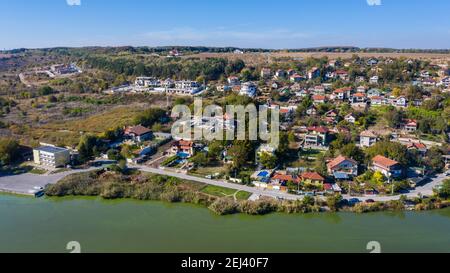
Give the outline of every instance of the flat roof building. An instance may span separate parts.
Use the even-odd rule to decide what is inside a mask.
[[[70,153],[69,149],[52,146],[42,146],[33,150],[34,162],[39,165],[51,167],[55,168],[62,167],[66,166],[70,161]]]

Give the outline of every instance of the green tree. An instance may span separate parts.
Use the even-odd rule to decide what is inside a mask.
[[[17,153],[19,148],[19,144],[16,140],[9,138],[0,138],[0,165],[8,165],[15,161],[18,157]]]
[[[268,169],[272,169],[276,167],[278,158],[275,155],[263,152],[260,156],[260,162],[264,167]]]
[[[136,117],[134,123],[136,124],[140,124],[143,126],[150,127],[154,124],[158,122],[163,118],[166,117],[166,113],[163,109],[159,108],[151,108],[144,111]]]
[[[97,144],[97,139],[95,136],[89,135],[83,135],[80,139],[80,141],[77,148],[79,153],[79,158],[81,162],[85,162],[91,159],[94,155],[94,148]]]
[[[221,141],[217,141],[217,140],[211,142],[208,147],[208,157],[212,160],[219,160],[224,147]]]
[[[448,199],[450,196],[450,179],[445,179],[441,187],[437,190],[437,195],[441,198]]]
[[[197,153],[196,155],[191,158],[191,162],[195,163],[198,166],[203,167],[207,166],[209,161],[205,153]]]

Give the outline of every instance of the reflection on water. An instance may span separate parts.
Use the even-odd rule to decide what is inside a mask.
[[[389,212],[357,214],[347,212],[335,213],[294,214],[290,215],[278,213],[264,216],[235,215],[217,216],[207,209],[197,205],[129,200],[104,200],[94,197],[72,198],[74,197],[38,199],[6,195],[0,195],[0,252],[65,252],[65,247],[68,241],[79,241],[86,252],[256,252],[367,252],[366,246],[369,241],[380,241],[384,252],[450,252],[450,209],[422,212]]]

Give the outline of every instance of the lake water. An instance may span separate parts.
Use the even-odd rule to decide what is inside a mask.
[[[382,213],[360,214],[347,213],[294,215],[274,214],[263,216],[234,215],[230,216],[216,216],[205,208],[192,205],[124,200],[118,201],[105,201],[95,198],[85,198],[39,199],[6,195],[0,195],[0,252],[68,252],[65,245],[70,241],[77,241],[81,244],[82,252],[246,252],[368,252],[365,247],[369,241],[379,241],[383,252],[450,252],[450,209],[422,212]]]

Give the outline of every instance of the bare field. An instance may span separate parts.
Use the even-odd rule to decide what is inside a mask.
[[[346,59],[351,58],[355,54],[365,58],[373,57],[376,58],[398,58],[402,57],[406,58],[427,60],[436,61],[450,61],[450,54],[426,53],[339,53],[317,52],[278,52],[274,53],[246,53],[242,54],[228,53],[203,53],[185,56],[185,58],[189,58],[196,57],[201,59],[212,58],[225,58],[230,60],[241,59],[245,61],[246,63],[255,65],[256,64],[269,63],[278,58],[287,58],[298,59],[311,57],[320,58],[325,56],[331,59],[335,59],[339,58]]]

